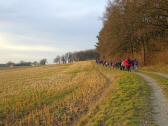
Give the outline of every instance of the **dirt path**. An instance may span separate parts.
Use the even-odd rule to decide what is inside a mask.
[[[159,126],[168,126],[168,102],[161,89],[158,85],[156,81],[150,77],[146,75],[141,73],[136,73],[139,75],[144,78],[144,79],[148,84],[151,88],[153,92],[151,98],[151,100],[154,112],[154,118],[156,122]]]
[[[89,110],[81,115],[81,117],[75,121],[72,125],[73,126],[78,126],[81,122],[84,117],[88,116],[88,115],[97,105],[101,104],[101,103],[106,96],[111,90],[110,86],[113,82],[114,78],[114,76],[108,76],[112,74],[106,75],[98,69],[97,72],[100,73],[101,76],[105,78],[107,84],[104,90],[97,100],[92,104],[89,106]]]

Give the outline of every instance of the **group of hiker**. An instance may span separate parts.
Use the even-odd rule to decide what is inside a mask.
[[[96,63],[102,65],[106,67],[110,67],[119,69],[120,70],[132,72],[130,71],[136,71],[138,68],[139,64],[137,60],[136,59],[132,60],[128,58],[124,60],[114,61],[116,62],[111,62],[103,60],[98,59],[97,58]]]

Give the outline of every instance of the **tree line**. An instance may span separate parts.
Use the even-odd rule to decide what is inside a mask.
[[[32,62],[20,61],[19,63],[15,63],[11,61],[10,61],[5,64],[0,64],[0,67],[17,67],[30,66],[37,66],[46,65],[47,61],[47,59],[43,58],[45,59],[41,59],[38,63],[37,61]]]
[[[142,61],[145,65],[149,63],[152,55],[158,52],[163,51],[167,51],[168,47],[168,0],[117,0],[111,1],[109,0],[106,9],[105,13],[102,19],[103,21],[103,27],[97,37],[98,38],[98,42],[96,46],[98,52],[99,52],[101,59],[107,60],[111,60],[118,57],[121,58],[129,57],[136,58],[137,55],[140,55]]]
[[[91,49],[89,50],[80,51],[74,52],[68,52],[63,55],[60,55],[56,56],[56,57],[53,62],[57,64],[63,64],[72,63],[78,61],[94,60],[95,60],[100,57],[99,56],[99,55],[97,51],[95,50],[97,49]],[[39,66],[46,65],[47,63],[47,59],[45,58],[43,59],[42,59],[38,62],[36,61],[32,62],[20,61],[19,63],[15,63],[11,61],[10,61],[5,64],[0,64],[0,67],[16,67],[31,66]]]
[[[54,60],[54,63],[61,64],[72,63],[76,61],[80,61],[93,60],[97,59],[99,56],[98,52],[94,49],[90,49],[90,50],[79,51],[75,52],[68,52],[63,55],[60,56],[59,54]]]

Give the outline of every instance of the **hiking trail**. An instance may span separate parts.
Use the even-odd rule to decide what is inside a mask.
[[[143,77],[143,78],[151,88],[152,90],[151,101],[154,113],[154,119],[159,126],[168,126],[168,102],[165,96],[164,95],[162,90],[154,79],[142,73],[136,73],[139,75],[142,77]],[[166,76],[168,77],[167,74]]]

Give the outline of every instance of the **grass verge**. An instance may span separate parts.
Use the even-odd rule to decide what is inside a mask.
[[[113,83],[108,92],[100,104],[96,105],[86,116],[84,116],[78,124],[78,126],[130,126],[138,126],[143,125],[152,126],[156,126],[152,118],[152,110],[150,104],[150,96],[151,92],[149,87],[147,86],[143,80],[143,79],[136,75],[128,73],[121,73],[118,77]]]

